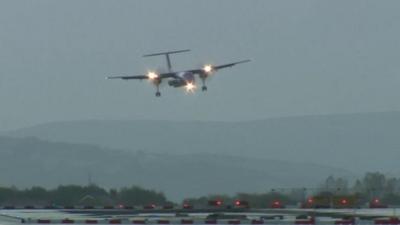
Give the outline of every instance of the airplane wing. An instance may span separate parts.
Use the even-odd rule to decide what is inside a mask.
[[[110,76],[106,78],[109,79],[119,79],[128,80],[135,79],[139,80],[148,79],[154,79],[154,76],[153,78],[149,75],[134,75],[132,76]],[[153,75],[157,76],[162,79],[167,78],[176,77],[176,73],[163,73],[159,74],[155,74]]]
[[[216,66],[211,67],[215,70],[217,70],[225,68],[231,67],[235,65],[243,63],[250,62],[250,60],[244,60],[240,61],[232,63],[222,65]]]
[[[205,67],[201,69],[188,70],[188,72],[191,72],[197,74],[202,74],[207,73],[211,71],[215,71],[225,68],[233,67],[235,65],[243,63],[250,62],[250,60],[244,60],[236,62],[220,65],[215,66],[209,65],[209,69],[210,71],[206,71],[206,67]]]
[[[136,75],[134,76],[110,76],[106,78],[109,79],[122,79],[124,80],[137,79],[139,80],[148,79],[148,76],[144,75]]]

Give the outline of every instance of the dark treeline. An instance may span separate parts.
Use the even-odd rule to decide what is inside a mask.
[[[318,193],[330,193],[334,195],[353,195],[357,196],[359,202],[368,202],[372,200],[377,198],[386,204],[400,204],[400,178],[388,177],[383,174],[378,172],[373,173],[366,173],[362,179],[357,179],[351,185],[346,179],[342,178],[336,178],[332,176],[328,177],[318,190]]]
[[[374,173],[366,173],[362,178],[354,180],[351,184],[346,178],[337,178],[330,176],[321,184],[316,188],[279,188],[268,190],[264,193],[239,193],[233,196],[223,195],[213,195],[202,197],[185,199],[182,203],[188,203],[196,207],[200,207],[207,206],[210,200],[221,200],[224,205],[233,205],[236,200],[245,200],[253,207],[270,207],[276,201],[283,205],[296,205],[304,203],[309,197],[318,196],[351,196],[356,199],[358,205],[366,204],[374,199],[379,198],[382,203],[390,205],[400,205],[400,178],[387,177],[379,172]],[[71,206],[113,206],[117,205],[134,206],[153,204],[160,205],[172,205],[173,203],[169,201],[162,192],[158,192],[151,190],[147,190],[137,186],[117,189],[105,189],[95,185],[82,186],[76,185],[65,185],[52,189],[45,189],[41,187],[34,187],[26,189],[18,189],[14,187],[0,187],[0,205],[5,206],[10,205]]]
[[[164,204],[169,203],[163,193],[157,192],[152,190],[148,190],[135,186],[127,188],[115,189],[106,190],[95,185],[82,186],[74,185],[58,186],[57,188],[48,190],[41,187],[34,187],[27,189],[21,190],[14,187],[9,188],[5,187],[0,187],[0,204],[4,206],[7,205],[30,205],[53,206],[75,206],[79,205],[83,206],[114,205],[118,205],[120,204],[133,206],[137,205],[156,204]]]
[[[293,205],[297,204],[300,198],[294,190],[292,194],[285,194],[274,191],[272,191],[265,193],[256,193],[252,194],[244,193],[239,193],[233,196],[221,195],[212,195],[196,198],[188,198],[183,201],[195,206],[204,207],[209,206],[209,201],[217,200],[221,201],[223,206],[233,206],[236,200],[242,201],[246,201],[251,207],[260,208],[268,208],[272,206],[275,202],[279,202],[280,205]]]
[[[383,174],[378,172],[366,173],[363,178],[357,179],[351,184],[346,178],[336,178],[330,175],[318,188],[278,188],[266,191],[265,193],[250,194],[240,193],[233,196],[219,195],[212,195],[204,197],[186,199],[185,201],[194,205],[206,205],[209,200],[216,199],[222,200],[226,204],[231,205],[236,200],[246,200],[253,207],[271,207],[274,202],[278,201],[283,205],[303,205],[310,198],[317,196],[340,196],[349,197],[349,199],[355,199],[357,206],[363,206],[378,198],[381,203],[391,205],[400,205],[400,178],[387,177]]]

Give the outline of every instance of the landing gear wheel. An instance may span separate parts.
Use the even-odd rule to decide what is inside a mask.
[[[202,91],[207,91],[207,87],[206,86],[202,86]]]
[[[161,93],[160,92],[156,92],[155,96],[156,94],[156,97],[160,97],[161,95]]]

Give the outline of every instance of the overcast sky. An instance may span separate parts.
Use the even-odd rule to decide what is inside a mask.
[[[250,120],[281,116],[400,110],[400,1],[303,1],[227,0],[223,1],[159,0],[128,1],[72,0],[58,1],[50,0],[27,1],[1,0],[0,5],[0,130],[11,129],[49,121],[95,119],[217,120]],[[186,95],[183,90],[164,87],[161,98],[154,98],[154,88],[146,82],[133,81],[105,80],[106,75],[140,74],[151,68],[165,67],[164,58],[141,58],[144,53],[191,48],[192,52],[173,56],[173,66],[177,69],[189,69],[209,62],[218,64],[249,58],[253,62],[221,71],[209,82],[209,92]]]

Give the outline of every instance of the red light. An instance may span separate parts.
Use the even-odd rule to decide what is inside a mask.
[[[188,209],[192,208],[191,207],[191,205],[187,203],[184,203],[183,206],[183,208]]]
[[[283,208],[283,207],[282,203],[278,200],[276,200],[272,202],[271,205],[272,208]]]
[[[374,203],[378,204],[379,203],[379,199],[374,199]]]
[[[118,208],[124,208],[124,205],[120,204],[119,203]]]
[[[307,201],[310,205],[311,204],[313,203],[313,198],[308,198]]]
[[[234,206],[237,207],[242,207],[246,208],[249,207],[249,203],[247,201],[243,200],[237,200],[234,202]]]
[[[157,206],[155,204],[151,204],[145,207],[149,209],[153,209]]]
[[[208,200],[208,205],[216,207],[222,206],[223,205],[223,201],[221,200],[210,200],[209,202]]]
[[[151,205],[147,205],[146,204],[145,209],[153,209],[157,206],[154,204],[149,204]]]
[[[342,199],[341,202],[343,204],[347,204],[347,199]]]

